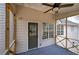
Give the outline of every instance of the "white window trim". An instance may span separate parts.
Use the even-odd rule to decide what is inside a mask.
[[[47,36],[48,34],[48,38],[45,38],[48,39],[54,38],[54,36],[52,37],[50,38],[49,34],[50,30],[49,32],[49,25],[51,24],[46,23],[46,27],[48,28],[47,32],[48,32]],[[53,30],[53,36],[54,34],[54,28],[53,28],[52,32]],[[53,25],[52,23],[53,27],[54,27],[54,23]],[[44,30],[43,29],[43,31],[44,31]],[[42,37],[43,37],[43,36],[42,35]],[[45,40],[45,39],[44,39],[44,40]]]

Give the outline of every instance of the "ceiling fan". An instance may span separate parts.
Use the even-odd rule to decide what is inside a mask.
[[[41,4],[47,6],[52,7],[52,8],[44,12],[45,13],[46,13],[52,10],[53,11],[54,9],[55,13],[58,13],[58,11],[60,8],[71,7],[75,4],[69,3],[71,4],[67,4],[57,3],[52,4],[54,5],[47,3],[43,3]]]

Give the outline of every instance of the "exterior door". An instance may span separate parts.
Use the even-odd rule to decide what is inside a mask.
[[[38,46],[38,24],[36,23],[28,23],[28,49],[37,48]]]

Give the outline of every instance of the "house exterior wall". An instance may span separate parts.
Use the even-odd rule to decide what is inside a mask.
[[[50,14],[44,14],[44,13],[37,10],[32,9],[27,7],[19,6],[15,7],[17,8],[16,11],[17,9],[16,13],[17,11],[17,37],[16,41],[17,39],[16,53],[19,53],[28,51],[28,22],[31,22],[38,23],[38,48],[50,45],[55,43],[54,38],[46,39],[43,40],[42,38],[43,32],[43,23],[53,24],[55,21],[52,15]]]
[[[67,37],[73,39],[78,39],[78,27],[76,26],[72,27],[74,26],[67,26]],[[66,37],[66,26],[64,26],[64,35],[62,35],[60,36]],[[73,29],[72,30],[72,28],[73,28]]]
[[[77,25],[67,25],[67,37],[70,38],[74,39],[78,39],[78,31],[79,33],[78,29],[79,31],[79,26]],[[64,29],[63,32],[64,30],[63,35],[60,36],[66,37],[66,25],[63,25]],[[60,26],[61,26],[61,25],[60,24]]]
[[[77,39],[78,39],[78,27],[76,26],[72,27],[74,26],[67,26],[67,34],[68,38]],[[65,38],[66,34],[66,26],[64,26],[64,35],[63,35]]]
[[[69,42],[72,42],[73,43],[74,41],[74,45],[78,45],[78,42],[76,41],[75,40],[79,40],[79,34],[78,30],[79,32],[79,27],[75,26],[72,30],[72,26],[69,26],[67,27],[68,31],[67,29],[68,35],[67,33],[68,38],[71,38],[69,40],[71,41],[67,41],[67,47],[72,47],[73,45]],[[69,50],[75,53],[79,54],[77,49],[73,48],[69,49]],[[73,39],[74,39],[74,40],[70,40]],[[64,44],[66,44],[65,42]]]
[[[78,42],[75,41],[74,40],[79,40],[79,35],[78,35],[79,33],[78,32],[79,27],[78,26],[74,26],[74,27],[70,25],[67,26],[67,38],[69,38],[69,41],[67,40],[67,47],[72,47],[72,45],[74,41],[74,44],[76,44],[77,46]],[[66,39],[64,39],[66,37],[66,26],[64,25],[64,35],[59,35],[56,37],[59,38],[59,40],[57,40],[57,42],[61,41],[60,43],[57,43],[57,45],[61,46],[65,48],[66,47]],[[74,51],[74,49],[71,50],[71,51]],[[72,39],[74,39],[73,41]],[[61,40],[63,40],[62,42]],[[72,42],[72,44],[70,42]],[[61,43],[63,43],[61,44]],[[62,37],[61,37],[62,36]],[[64,40],[63,39],[64,39]],[[64,46],[63,46],[64,45]]]
[[[4,3],[0,3],[0,55],[4,53],[5,49],[5,4]]]

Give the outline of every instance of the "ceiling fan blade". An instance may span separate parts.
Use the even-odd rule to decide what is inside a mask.
[[[70,7],[74,5],[75,4],[63,4],[65,5],[60,5],[59,8]]]
[[[44,12],[45,13],[50,12],[48,11],[53,10],[53,8],[50,9]]]
[[[42,5],[49,6],[49,7],[53,7],[53,5],[46,3],[42,3]]]

